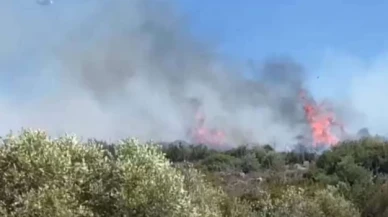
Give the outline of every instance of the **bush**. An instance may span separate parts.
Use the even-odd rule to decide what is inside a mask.
[[[185,187],[189,192],[193,204],[198,208],[196,212],[202,216],[214,216],[237,217],[249,217],[252,213],[249,206],[243,203],[235,198],[231,198],[219,187],[214,187],[210,182],[204,181],[206,180],[203,174],[194,169],[191,164],[186,165],[180,165],[176,168],[183,172],[185,179],[184,178]]]
[[[285,165],[285,160],[283,156],[279,153],[273,151],[269,151],[265,156],[262,161],[262,164],[264,168],[277,170],[282,169]]]
[[[199,145],[191,145],[189,146],[191,150],[190,159],[188,160],[192,161],[196,161],[204,159],[212,154],[213,150],[211,150],[206,146],[201,144]]]
[[[306,161],[310,162],[314,160],[316,156],[314,153],[304,152],[299,152],[301,153],[295,152],[289,152],[284,155],[286,155],[285,158],[286,164],[302,164]]]
[[[316,167],[311,166],[304,179],[291,182],[275,181],[285,179],[293,167],[285,167],[285,159],[293,162],[299,160],[298,156],[275,152],[269,147],[257,147],[252,149],[242,146],[228,152],[218,152],[207,149],[206,146],[193,146],[181,144],[168,146],[163,149],[154,144],[141,144],[135,139],[126,139],[115,145],[101,141],[93,140],[82,143],[72,136],[66,136],[55,139],[48,137],[44,132],[25,130],[18,135],[9,135],[1,139],[0,154],[0,215],[12,217],[19,216],[51,216],[55,217],[80,216],[129,216],[238,217],[277,217],[284,216],[297,217],[301,216],[314,217],[356,217],[361,216],[354,204],[363,212],[363,216],[383,216],[387,215],[386,204],[387,187],[383,184],[387,177],[376,172],[384,172],[379,167],[385,165],[384,154],[378,153],[383,143],[352,143],[360,153],[353,151],[348,143],[343,147],[337,147],[321,156]],[[223,179],[225,172],[242,171],[246,173],[259,170],[261,166],[273,171],[262,171],[266,182],[257,181],[257,172],[245,176],[224,176],[232,179]],[[241,198],[233,198],[218,187],[213,186],[215,182],[235,188],[244,186]],[[206,168],[206,172],[214,179],[214,183],[207,181],[202,173],[198,172],[187,160],[197,163]],[[165,157],[164,152],[177,164],[173,164]],[[284,183],[300,186],[290,187]],[[335,184],[336,188],[325,186]]]
[[[264,159],[267,154],[267,152],[264,148],[260,147],[254,147],[252,150],[252,152],[255,156],[259,163],[262,164]]]
[[[285,216],[296,217],[359,217],[360,214],[353,204],[344,199],[337,191],[336,189],[331,187],[323,190],[319,190],[312,195],[308,195],[303,188],[292,187],[287,188],[280,197],[273,198],[269,192],[262,191],[258,199],[254,205],[254,209],[256,210],[257,216],[270,217],[283,217]]]
[[[346,141],[335,147],[331,150],[324,153],[317,161],[317,166],[323,169],[329,173],[334,173],[339,162],[341,162],[342,158],[346,156],[350,156],[353,157],[355,163],[371,171],[376,174],[379,173],[388,173],[388,143],[379,139],[373,138],[367,138],[356,141]]]
[[[228,151],[226,151],[226,154],[228,154],[232,156],[237,158],[241,158],[247,155],[250,151],[246,145],[242,145],[244,146],[240,146],[236,148],[232,149]]]
[[[361,216],[360,213],[354,204],[344,198],[339,192],[336,188],[329,186],[327,189],[318,191],[315,195],[313,202],[318,205],[324,214],[325,217],[357,217]]]
[[[206,168],[210,171],[232,171],[239,167],[241,163],[241,160],[235,157],[228,155],[220,153],[216,153],[216,154],[211,155],[204,159],[201,163]]]
[[[209,149],[207,146],[201,144],[199,145],[189,145],[185,143],[180,141],[176,141],[176,142],[166,145],[162,148],[162,150],[166,155],[167,158],[173,162],[193,161],[191,162],[202,160],[211,155],[214,151]]]
[[[111,158],[107,151],[92,142],[85,144],[78,142],[75,137],[67,136],[56,139],[49,138],[44,132],[23,130],[19,136],[10,135],[0,141],[4,144],[0,148],[0,167],[2,171],[0,175],[0,212],[2,216],[137,216],[220,216],[220,205],[216,206],[221,200],[221,193],[209,186],[203,184],[199,175],[192,170],[184,174],[173,168],[156,146],[149,144],[143,145],[132,139],[124,140],[114,148],[118,159]]]
[[[378,186],[376,183],[376,174],[383,171],[380,166],[384,165],[384,158],[385,160],[383,149],[386,145],[384,142],[372,139],[365,139],[358,141],[351,141],[345,142],[320,156],[317,162],[318,172],[314,175],[314,179],[320,182],[337,185],[346,198],[358,206],[360,210],[364,210],[366,204],[370,199]]]
[[[248,154],[250,155],[245,155],[241,160],[240,167],[242,172],[247,173],[254,172],[259,170],[261,166],[259,162],[256,157],[252,154]]]
[[[180,162],[189,160],[190,156],[190,151],[189,147],[184,144],[180,143],[178,144],[170,144],[162,149],[162,150],[165,154],[167,158],[173,162]]]
[[[388,216],[388,184],[383,184],[379,189],[368,201],[365,206],[363,213],[363,217],[364,216],[385,217]]]

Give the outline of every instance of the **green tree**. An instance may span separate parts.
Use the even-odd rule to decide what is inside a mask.
[[[248,154],[241,158],[241,160],[240,167],[241,171],[245,173],[254,172],[259,170],[261,166],[259,162],[255,156],[256,155],[250,154]]]
[[[7,217],[26,216],[51,216],[55,217],[98,216],[196,216],[221,216],[223,196],[222,192],[203,182],[199,174],[192,169],[185,173],[172,167],[158,147],[152,144],[140,144],[137,140],[127,139],[114,146],[116,158],[109,157],[106,149],[90,141],[85,144],[80,142],[74,137],[68,136],[52,139],[41,131],[24,130],[18,135],[9,135],[1,140],[0,155],[0,214]]]
[[[269,169],[273,169],[277,170],[282,169],[285,165],[285,161],[284,156],[279,153],[273,151],[269,151],[265,156],[262,161],[262,166],[265,168]]]
[[[236,169],[239,169],[241,164],[241,160],[238,158],[225,154],[220,153],[216,153],[216,154],[211,155],[204,159],[201,163],[206,168],[211,171],[232,171]]]
[[[294,217],[360,217],[360,214],[356,207],[350,202],[340,195],[336,189],[332,187],[325,189],[319,190],[312,195],[307,195],[305,189],[290,186],[279,196],[281,197],[272,198],[270,193],[262,191],[258,200],[254,203],[253,203],[257,216],[268,217],[283,217],[285,216]]]

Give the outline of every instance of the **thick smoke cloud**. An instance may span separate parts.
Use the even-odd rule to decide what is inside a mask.
[[[42,21],[40,28],[49,28],[62,23],[64,28],[58,27],[58,39],[41,45],[44,66],[24,80],[28,90],[39,87],[43,90],[22,104],[3,100],[1,113],[2,131],[24,127],[39,127],[54,133],[72,132],[88,137],[114,139],[130,136],[135,136],[141,139],[166,140],[187,139],[187,130],[191,126],[194,115],[189,104],[193,98],[200,101],[209,125],[225,131],[229,143],[235,144],[246,142],[276,143],[277,145],[294,144],[296,136],[308,132],[300,102],[298,97],[306,79],[304,69],[292,60],[283,58],[271,58],[255,65],[254,72],[257,78],[248,80],[242,75],[246,68],[236,69],[235,65],[215,53],[213,49],[190,35],[190,27],[182,21],[182,17],[174,9],[172,4],[154,0],[117,0],[91,4],[88,13],[78,20],[79,25],[69,25],[61,19],[46,21]],[[22,47],[14,50],[22,52]],[[22,22],[15,25],[27,25]],[[1,58],[10,57],[2,54]],[[41,33],[34,37],[45,35]],[[27,30],[25,37],[29,35]]]

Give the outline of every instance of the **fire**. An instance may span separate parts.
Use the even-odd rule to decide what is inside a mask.
[[[332,130],[334,126],[338,126],[343,133],[343,127],[340,123],[335,120],[335,114],[327,109],[324,103],[318,104],[317,105],[315,101],[307,99],[306,94],[303,90],[300,95],[303,103],[303,107],[305,114],[307,120],[309,124],[312,131],[313,142],[313,146],[326,145],[335,146],[340,140],[333,134]]]
[[[194,142],[203,144],[216,145],[223,145],[225,142],[225,133],[222,131],[216,129],[208,128],[206,125],[206,119],[204,114],[198,109],[195,116],[195,125],[192,130],[192,134],[191,136],[194,141]]]
[[[344,130],[342,124],[337,121],[334,114],[325,103],[318,104],[312,99],[307,97],[306,92],[302,91],[300,94],[306,119],[311,129],[312,133],[313,147],[322,146],[335,146],[339,141],[339,139],[332,131],[334,127],[339,127],[339,128],[343,134]],[[200,109],[200,103],[196,102],[194,105],[195,111],[195,118],[194,125],[190,131],[190,135],[193,141],[193,142],[212,145],[216,145],[220,146],[225,144],[226,135],[223,131],[208,127],[206,123],[206,118],[204,113]]]

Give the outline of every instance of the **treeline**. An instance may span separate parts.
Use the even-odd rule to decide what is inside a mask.
[[[168,159],[174,163],[183,162],[190,162],[201,165],[209,171],[228,171],[232,170],[234,171],[239,170],[242,172],[246,173],[258,171],[262,169],[269,169],[292,164],[304,164],[306,161],[311,162],[317,158],[317,154],[313,152],[302,151],[300,152],[277,152],[269,145],[258,146],[260,145],[252,146],[245,145],[223,151],[218,151],[202,144],[189,144],[182,142],[176,142],[169,144],[165,144],[162,149]]]
[[[80,142],[74,137],[50,138],[42,131],[23,131],[19,134],[6,136],[0,139],[0,216],[71,216],[163,216],[250,217],[325,217],[388,216],[388,187],[386,183],[386,175],[388,167],[387,144],[383,141],[368,139],[346,142],[320,155],[308,152],[288,153],[277,152],[270,146],[243,146],[223,151],[210,149],[203,145],[187,145],[180,142],[161,146],[153,144],[142,144],[133,139],[124,140],[117,144],[108,144],[102,141],[92,140]]]
[[[386,182],[388,173],[388,143],[380,138],[365,138],[355,141],[346,141],[320,155],[313,152],[304,151],[296,152],[275,152],[270,145],[248,147],[242,146],[226,151],[217,151],[202,145],[171,144],[163,147],[163,151],[168,159],[175,163],[190,161],[198,168],[212,175],[216,174],[220,176],[220,172],[243,173],[244,177],[264,178],[265,182],[260,184],[261,188],[274,191],[272,196],[283,194],[278,189],[283,189],[287,186],[293,186],[302,187],[305,191],[313,192],[331,186],[335,187],[339,194],[356,206],[363,216],[388,216],[388,186]],[[248,199],[250,203],[256,203],[257,197],[252,191],[255,186],[245,185],[246,189],[241,189],[239,197],[243,199]],[[299,150],[307,150],[302,148]]]

